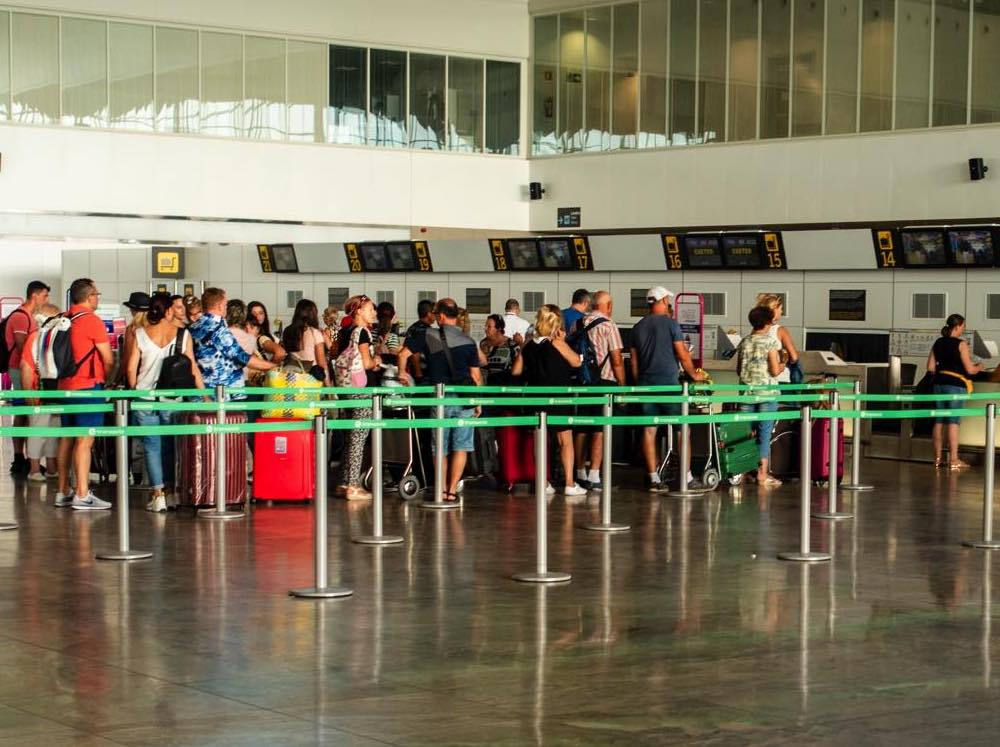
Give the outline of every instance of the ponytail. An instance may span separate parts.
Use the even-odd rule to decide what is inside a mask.
[[[965,323],[965,319],[963,315],[957,314],[951,314],[946,320],[945,326],[941,329],[941,336],[946,337],[950,336],[953,330]]]

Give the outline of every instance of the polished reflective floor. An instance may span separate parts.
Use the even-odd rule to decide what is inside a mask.
[[[583,531],[578,525],[597,519],[596,503],[550,500],[550,567],[574,574],[570,584],[547,588],[515,583],[508,576],[534,567],[534,500],[524,492],[510,496],[470,487],[462,510],[436,513],[386,497],[386,531],[404,536],[404,544],[381,548],[352,544],[349,537],[371,532],[371,506],[330,502],[331,582],[353,587],[354,597],[320,602],[289,598],[287,590],[313,584],[311,506],[256,506],[246,520],[214,522],[184,514],[152,515],[140,511],[146,495],[135,491],[131,515],[133,547],[154,551],[154,559],[130,564],[94,560],[94,552],[115,548],[116,514],[52,508],[53,490],[0,477],[0,520],[17,519],[22,528],[0,536],[0,745],[124,745],[779,744],[996,744],[1000,738],[1000,679],[994,671],[992,588],[1000,558],[959,544],[981,534],[982,473],[936,473],[928,466],[866,461],[863,472],[878,490],[846,499],[854,520],[812,523],[814,549],[833,552],[833,563],[806,566],[775,560],[776,552],[798,548],[798,491],[793,484],[766,493],[750,486],[682,502],[629,489],[633,475],[619,475],[614,514],[633,531],[612,536]],[[815,507],[824,508],[825,490],[815,490]]]

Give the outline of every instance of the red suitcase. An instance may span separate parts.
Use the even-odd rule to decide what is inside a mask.
[[[830,430],[830,419],[820,419],[813,422],[812,431],[811,480],[829,480]],[[837,459],[838,480],[842,478],[844,473],[844,431],[842,423],[838,423],[837,436],[838,436]]]
[[[498,466],[497,482],[500,488],[511,492],[517,483],[534,484],[536,469],[534,443],[535,429],[531,427],[515,426],[503,426],[496,429],[497,458]],[[515,414],[511,412],[503,412],[504,418]]]
[[[254,454],[253,497],[260,500],[299,501],[314,498],[315,464],[314,431],[310,430],[275,432],[258,432],[254,434]],[[300,420],[281,418],[258,418],[257,423],[278,422],[303,422]]]
[[[215,443],[216,436],[212,434],[177,437],[176,452],[179,456],[180,474],[177,497],[181,506],[200,508],[215,505],[215,476],[216,472]],[[247,467],[246,452],[247,444],[245,434],[238,433],[225,435],[226,451],[226,505],[243,505],[247,499]],[[218,423],[216,413],[183,413],[180,420],[182,424],[197,425]],[[226,424],[246,424],[246,413],[226,413]]]

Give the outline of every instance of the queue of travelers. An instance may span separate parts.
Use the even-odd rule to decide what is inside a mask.
[[[99,390],[114,385],[142,390],[227,387],[231,399],[242,399],[242,387],[265,385],[268,370],[292,364],[326,385],[364,387],[394,378],[401,384],[572,386],[620,387],[626,383],[626,352],[620,328],[613,319],[613,300],[609,291],[576,290],[567,309],[545,303],[530,321],[522,317],[517,299],[507,300],[503,314],[489,314],[479,343],[468,334],[468,314],[451,298],[419,301],[416,321],[401,333],[394,305],[359,295],[322,311],[308,298],[297,303],[290,323],[277,334],[263,303],[229,299],[222,288],[206,288],[199,298],[135,292],[123,303],[132,317],[119,343],[120,365],[115,369],[111,337],[96,312],[102,295],[93,281],[82,277],[71,284],[66,314],[49,302],[50,287],[37,280],[28,285],[25,302],[3,319],[3,348],[12,385],[17,389]],[[632,328],[628,351],[631,379],[639,385],[676,385],[682,376],[695,383],[707,375],[696,367],[673,311],[673,293],[659,285],[646,293],[647,314]],[[58,479],[55,505],[84,511],[110,508],[89,487],[93,437],[16,439],[12,472],[35,482]],[[802,381],[798,350],[789,332],[781,324],[783,298],[763,293],[747,317],[752,330],[737,345],[738,380],[762,394],[775,393],[781,380]],[[553,428],[564,495],[579,496],[602,488],[603,434],[601,427]],[[968,392],[969,378],[980,371],[963,338],[964,318],[954,313],[928,356],[927,370],[936,393]],[[172,437],[144,436],[142,440],[150,497],[146,510],[162,512],[177,505],[171,491],[175,461]],[[350,500],[371,499],[361,477],[369,431],[360,429],[347,433],[336,496]],[[474,428],[447,428],[445,501],[457,501],[469,453],[475,450]],[[776,406],[774,401],[740,406],[762,416],[754,426],[760,459],[753,477],[762,488],[782,484],[770,471],[770,445],[774,422],[765,418]],[[933,429],[935,464],[955,470],[968,466],[958,458],[957,418],[940,418]],[[646,427],[641,436],[646,488],[655,494],[666,490],[660,470],[656,427]],[[50,345],[60,330],[67,331],[74,371],[53,379]],[[89,428],[104,424],[105,413],[74,413],[60,416],[61,425]],[[132,411],[134,425],[167,425],[174,422],[173,412]],[[678,415],[679,404],[642,404],[643,415]],[[18,425],[54,426],[57,416],[39,414],[17,420]],[[600,408],[552,407],[548,414],[600,414]],[[478,417],[479,408],[448,407],[447,418]],[[346,414],[353,419],[370,418],[372,410],[359,406]],[[62,400],[66,404],[93,404],[100,399],[79,397]],[[684,476],[690,488],[700,487],[690,472]]]

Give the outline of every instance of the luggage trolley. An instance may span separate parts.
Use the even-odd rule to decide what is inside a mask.
[[[383,444],[384,487],[397,491],[403,500],[412,500],[429,486],[425,470],[422,449],[417,432],[413,427],[404,429],[387,429],[382,433]],[[405,388],[398,378],[396,365],[384,365],[381,386]],[[414,409],[410,407],[386,407],[382,415],[387,418],[405,418],[411,421],[415,419]],[[363,478],[364,487],[370,490],[372,485],[373,471],[370,465]],[[393,474],[399,475],[393,482]]]

